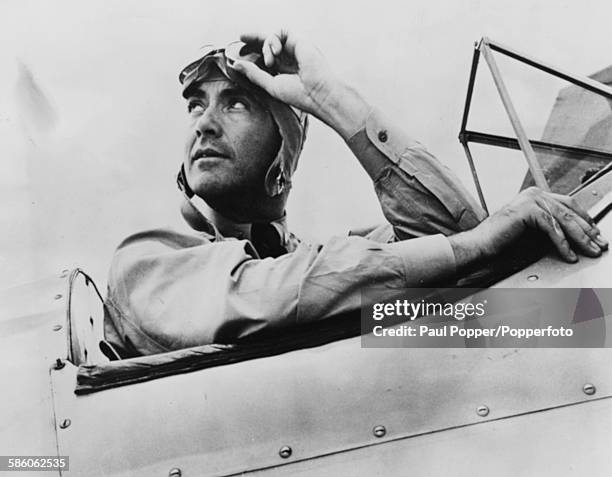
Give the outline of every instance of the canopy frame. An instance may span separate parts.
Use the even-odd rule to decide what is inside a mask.
[[[612,154],[601,150],[572,146],[564,144],[529,139],[515,109],[493,55],[494,51],[585,89],[612,101],[612,88],[591,78],[571,73],[518,52],[484,36],[480,41],[475,43],[473,56],[460,132],[458,138],[464,149],[481,205],[489,215],[489,212],[478,176],[469,143],[475,143],[522,151],[536,185],[546,191],[550,189],[534,150],[554,151],[564,153],[588,155],[612,161]],[[473,94],[477,70],[481,54],[483,56],[490,72],[517,138],[490,134],[467,129],[467,125]]]

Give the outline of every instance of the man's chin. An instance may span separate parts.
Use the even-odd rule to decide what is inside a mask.
[[[229,177],[210,171],[189,171],[193,173],[187,175],[187,180],[191,188],[196,194],[204,199],[206,195],[214,197],[232,193],[236,191],[236,185],[231,181]]]
[[[217,170],[213,171],[194,171],[192,168],[187,175],[187,182],[196,195],[200,197],[212,206],[213,203],[238,203],[243,204],[250,201],[259,201],[265,196],[264,183],[264,177],[249,180],[245,177],[241,176],[234,171]],[[258,188],[253,186],[257,183],[261,185]]]
[[[237,198],[243,197],[247,193],[244,188],[239,185],[230,182],[208,181],[198,181],[192,188],[195,194],[207,202],[211,206],[215,203],[227,203],[232,202]]]

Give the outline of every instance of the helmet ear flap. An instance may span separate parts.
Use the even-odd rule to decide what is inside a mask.
[[[194,197],[194,192],[190,187],[187,181],[186,174],[184,168],[184,164],[182,164],[177,175],[177,184],[180,190],[184,192],[188,198]]]
[[[268,104],[269,110],[281,136],[281,141],[280,148],[274,160],[267,171],[265,179],[265,189],[268,196],[273,197],[277,196],[287,191],[291,188],[291,178],[297,166],[298,159],[303,147],[308,123],[307,115],[303,113],[298,113],[291,107],[277,100],[270,98]]]
[[[286,174],[282,167],[281,161],[275,161],[267,172],[265,180],[265,189],[268,196],[273,197],[277,196],[283,193],[288,186],[290,185]]]

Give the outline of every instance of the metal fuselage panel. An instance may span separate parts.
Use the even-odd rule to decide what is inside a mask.
[[[0,446],[3,455],[20,455],[25,456],[42,455],[46,456],[57,455],[56,425],[50,375],[58,358],[66,359],[65,321],[67,273],[53,277],[0,292],[0,351],[1,355],[0,378],[2,389],[0,396],[2,415],[0,422]]]
[[[604,399],[575,406],[570,406],[469,426],[423,435],[295,463],[288,467],[282,466],[249,473],[243,475],[277,477],[289,475],[296,477],[312,476],[357,477],[388,476],[494,476],[498,477],[567,476],[584,475],[606,477],[610,475],[610,430],[612,426],[612,399]]]
[[[58,431],[59,453],[71,456],[71,475],[165,475],[176,466],[186,475],[226,475],[300,462],[380,444],[437,434],[442,444],[446,430],[476,425],[482,429],[501,419],[567,406],[577,410],[583,402],[612,396],[611,351],[604,349],[362,349],[358,337],[312,349],[179,375],[82,396],[73,393],[76,368],[69,366],[53,374],[57,419],[71,419],[72,426]],[[589,426],[577,426],[567,431],[588,440]],[[591,397],[582,392],[585,383],[593,383],[598,391]],[[522,448],[528,441],[506,439],[506,444]],[[285,446],[291,447],[292,455],[284,459],[278,453]],[[376,426],[385,426],[385,434],[378,438],[373,431]],[[490,412],[484,417],[476,410],[485,404]],[[382,452],[385,446],[377,445],[367,452]],[[491,440],[497,436],[497,424],[491,427]],[[583,456],[575,455],[572,462],[577,465]],[[508,450],[499,447],[499,458]],[[354,466],[348,459],[346,473]],[[416,463],[416,470],[427,468]]]
[[[560,475],[592,467],[601,474],[609,446],[610,407],[612,392],[611,349],[364,349],[359,337],[309,349],[177,375],[81,396],[74,395],[76,367],[68,363],[60,369],[52,369],[56,358],[66,355],[66,337],[52,326],[63,323],[63,279],[24,289],[1,307],[14,317],[1,320],[7,365],[2,368],[2,379],[11,385],[3,398],[10,415],[0,432],[6,453],[70,456],[70,475],[94,476],[98,475],[131,476],[168,475],[170,468],[180,468],[183,475],[229,475],[244,472],[299,473],[306,475],[447,474],[470,468],[473,474],[503,474],[502,470],[513,469],[513,475],[533,475],[531,462],[540,474]],[[547,257],[497,286],[606,287],[612,263],[609,252],[599,259],[582,258],[578,265],[565,265],[553,257]],[[604,216],[599,225],[605,235],[612,238],[612,218]],[[595,385],[596,394],[588,395],[582,390],[586,383]],[[31,309],[15,316],[19,301]],[[525,278],[534,273],[540,274],[535,284]],[[476,412],[482,405],[488,408],[488,414]],[[555,460],[547,467],[541,457]],[[281,456],[282,447],[292,451]]]

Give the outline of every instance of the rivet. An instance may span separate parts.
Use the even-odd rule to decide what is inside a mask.
[[[177,468],[172,468],[169,472],[169,477],[180,477],[182,476],[182,472],[181,469]]]
[[[57,358],[55,364],[55,369],[58,370],[59,370],[65,367],[65,363],[59,358]]]
[[[292,451],[291,447],[287,446],[284,446],[280,448],[279,453],[280,457],[285,459],[290,457],[292,455]]]
[[[54,298],[56,300],[58,300],[62,298],[62,294],[56,294]]]
[[[385,130],[383,130],[378,133],[378,139],[383,143],[387,141],[388,137],[387,131]]]
[[[583,392],[587,395],[594,395],[596,392],[596,388],[593,384],[589,383],[588,383],[583,386]]]
[[[54,325],[53,325],[52,329],[54,330],[52,331],[58,331],[62,329],[62,325],[58,324]]]
[[[598,191],[596,190],[592,190],[592,195],[596,195],[594,196],[598,195]]]
[[[480,405],[482,406],[478,406],[477,410],[477,414],[482,417],[484,417],[488,415],[490,410],[489,410],[488,406],[484,405]]]
[[[71,424],[71,420],[69,419],[65,419],[60,423],[59,427],[62,429],[65,429],[69,427]]]
[[[539,278],[539,276],[535,274],[531,274],[533,275],[529,275],[527,278],[528,281],[537,281]]]
[[[378,438],[384,437],[386,433],[386,429],[384,426],[380,425],[374,427],[373,432],[374,436]]]

